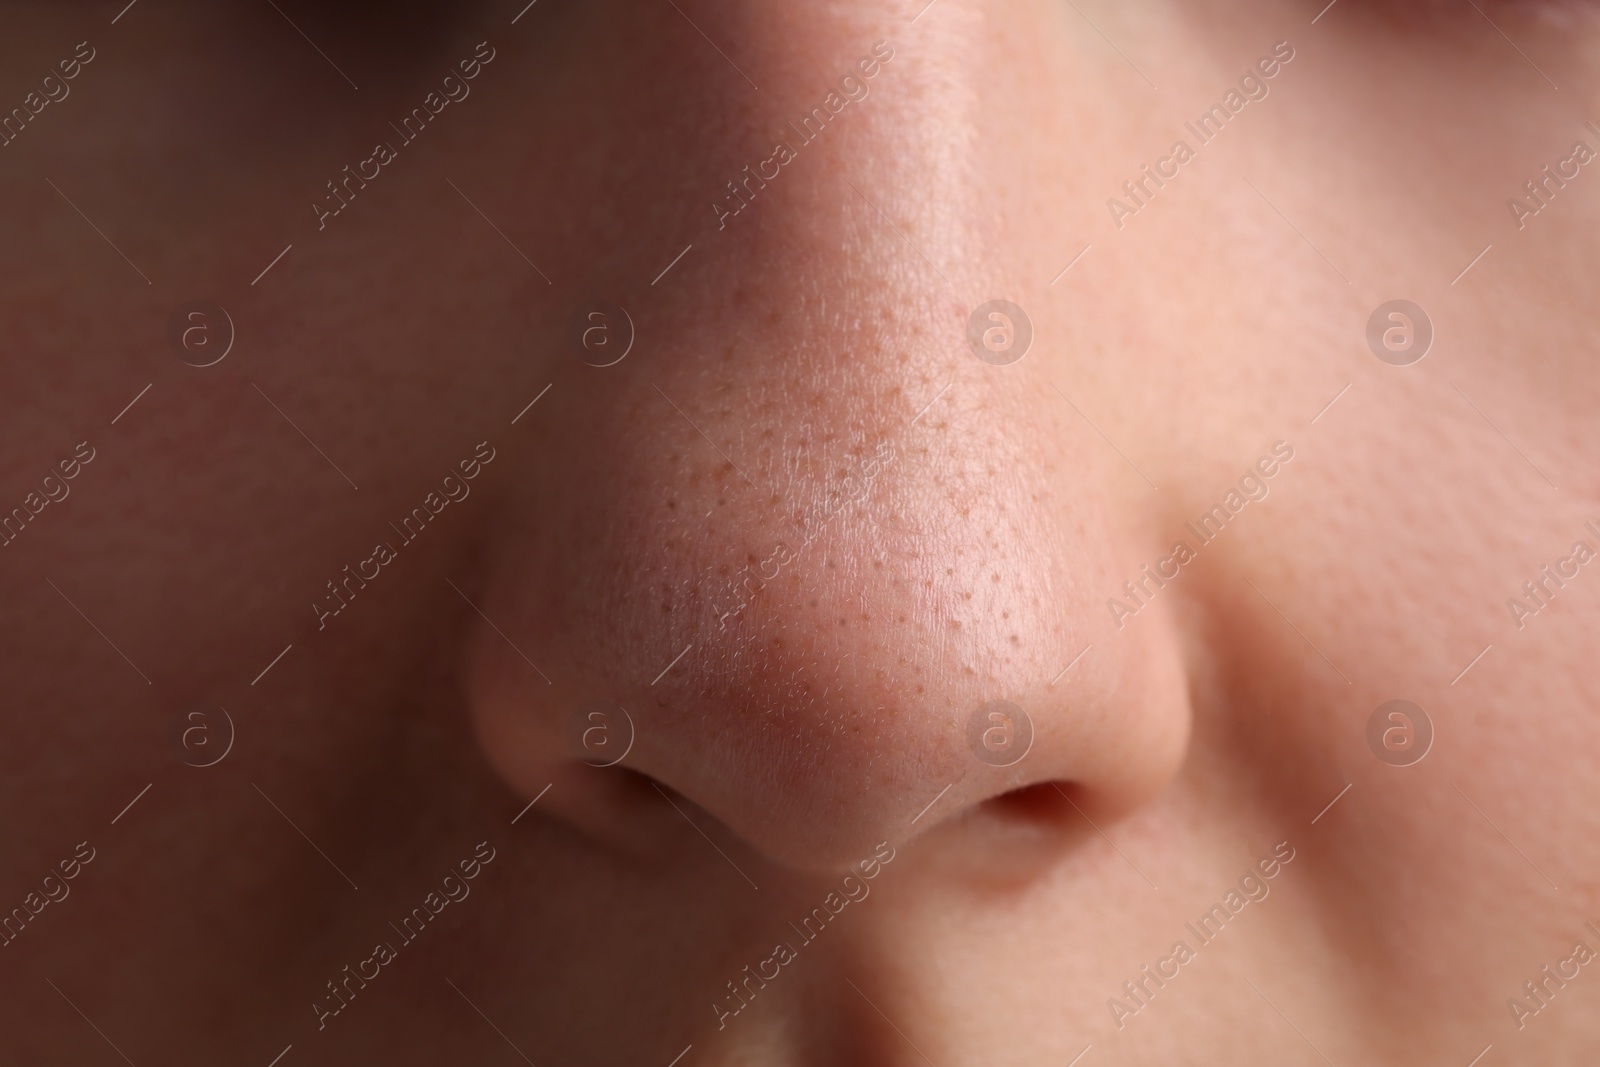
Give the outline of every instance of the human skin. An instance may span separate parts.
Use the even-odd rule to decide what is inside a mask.
[[[1586,5],[1376,3],[1225,2],[840,4],[539,2],[454,11],[143,2],[110,23],[122,4],[13,4],[0,52],[5,108],[86,38],[97,55],[0,155],[5,356],[0,357],[0,505],[15,507],[83,440],[96,456],[0,553],[6,715],[0,718],[0,908],[16,907],[83,840],[96,855],[0,952],[0,1061],[34,1063],[263,1063],[504,1063],[680,1064],[1063,1064],[1277,1063],[1497,1064],[1575,1064],[1600,1042],[1600,977],[1587,965],[1520,1021],[1506,1004],[1583,942],[1600,951],[1593,648],[1600,564],[1588,564],[1521,626],[1506,604],[1597,525],[1595,168],[1587,165],[1519,229],[1505,202],[1582,140],[1599,150],[1595,13]],[[1120,229],[1105,204],[1281,40],[1295,57]],[[495,59],[322,230],[309,204],[483,40]],[[820,136],[720,228],[714,202],[881,40],[894,54]],[[483,841],[495,859],[336,1016],[326,984],[363,959]],[[221,363],[193,368],[165,340],[174,309],[200,297],[225,306],[238,336]],[[1392,367],[1367,348],[1367,318],[1394,297],[1421,304],[1436,333],[1425,359]],[[1035,337],[1022,360],[990,366],[967,346],[968,316],[994,297],[1023,306]],[[601,299],[626,307],[637,336],[624,361],[586,366],[567,337],[574,310]],[[1436,736],[1421,762],[1393,767],[1368,748],[1368,718],[1394,698],[1424,708]],[[973,711],[1000,699],[1023,708],[1036,735],[1024,758],[995,768],[968,744]],[[635,736],[619,767],[593,768],[573,741],[595,703],[628,709]],[[1186,530],[1281,441],[1294,453],[1204,547]],[[1293,855],[1209,945],[1186,930],[1280,844]],[[392,529],[484,441],[495,456],[410,544]],[[811,944],[793,928],[883,842],[893,856]],[[1183,538],[1198,553],[1133,616],[1106,605]],[[196,703],[228,710],[236,736],[220,763],[183,734]],[[332,618],[326,585],[388,541],[398,554]],[[1195,954],[1136,1014],[1124,987],[1184,940]],[[735,1015],[728,988],[784,941],[797,955]],[[746,566],[771,577],[729,609]]]

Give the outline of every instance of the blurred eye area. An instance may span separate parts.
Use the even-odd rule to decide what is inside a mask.
[[[1336,0],[1336,5],[1324,13],[1330,20],[1342,8],[1346,15],[1377,20],[1399,29],[1413,29],[1444,33],[1457,29],[1473,34],[1494,28],[1509,32],[1515,29],[1600,27],[1600,4],[1592,0]]]

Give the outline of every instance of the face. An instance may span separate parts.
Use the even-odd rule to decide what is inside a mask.
[[[1410,1],[1047,2],[586,4],[428,8],[20,5],[6,43],[3,294],[4,718],[4,996],[26,1022],[0,1034],[8,1062],[179,1062],[507,1062],[606,1063],[1062,1063],[1281,1062],[1562,1062],[1600,1040],[1594,770],[1600,754],[1590,636],[1600,594],[1595,347],[1597,22],[1589,5]]]

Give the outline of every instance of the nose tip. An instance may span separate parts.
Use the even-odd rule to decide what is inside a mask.
[[[1004,793],[1060,783],[1089,814],[1125,809],[1158,788],[1180,758],[1187,727],[1181,673],[1159,622],[1115,632],[1088,590],[1114,588],[1115,555],[1094,494],[1032,474],[995,481],[993,470],[1030,470],[1020,453],[1063,438],[1055,426],[1012,437],[983,431],[999,414],[978,407],[926,431],[910,425],[903,398],[829,413],[826,433],[693,388],[674,374],[608,406],[571,403],[557,437],[586,425],[607,443],[575,456],[563,475],[527,495],[520,516],[499,532],[487,571],[485,614],[540,649],[550,686],[532,677],[498,632],[486,630],[470,671],[481,735],[491,760],[528,797],[559,778],[548,804],[602,837],[628,837],[652,791],[619,792],[603,771],[619,765],[697,806],[769,859],[804,868],[838,868],[887,840],[902,843]],[[1043,467],[1069,470],[1077,460],[1051,452]]]

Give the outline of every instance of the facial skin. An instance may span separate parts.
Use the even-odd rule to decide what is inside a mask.
[[[0,905],[27,918],[0,950],[1,1061],[209,1063],[472,1062],[672,1063],[881,1064],[1089,1064],[1395,1063],[1563,1064],[1600,1042],[1600,976],[1568,962],[1578,941],[1600,951],[1593,638],[1600,570],[1585,564],[1558,589],[1539,569],[1599,543],[1594,346],[1600,173],[1586,164],[1520,227],[1506,202],[1584,143],[1599,151],[1595,12],[1588,6],[1342,2],[1327,10],[1265,0],[1057,5],[1042,2],[543,4],[449,9],[163,4],[13,5],[0,57],[8,108],[86,39],[96,54],[0,153],[3,206],[0,504],[52,498],[0,552],[6,715],[0,718]],[[1367,319],[1392,298],[1421,305],[1435,336],[1420,362],[1391,366],[1367,346]],[[967,343],[968,317],[995,298],[1024,308],[1034,340],[1018,362],[984,363]],[[199,298],[224,306],[237,336],[214,366],[168,346],[169,319]],[[1420,763],[1369,748],[1369,719],[1391,699],[1423,708],[1434,736]],[[569,336],[594,301],[625,307],[635,336],[624,360],[588,366]],[[1184,138],[1195,157],[1120,220],[1108,201]],[[1032,746],[1006,767],[983,738],[995,700],[1026,713]],[[398,150],[335,216],[326,186],[383,141]],[[1243,79],[1247,103],[1208,144],[1185,129]],[[409,144],[391,126],[433,91],[452,99]],[[848,101],[808,145],[790,127],[836,89]],[[1188,929],[1233,894],[1240,904],[1209,943]],[[730,215],[744,166],[779,172]],[[1207,544],[1187,527],[1221,503],[1227,525]]]

